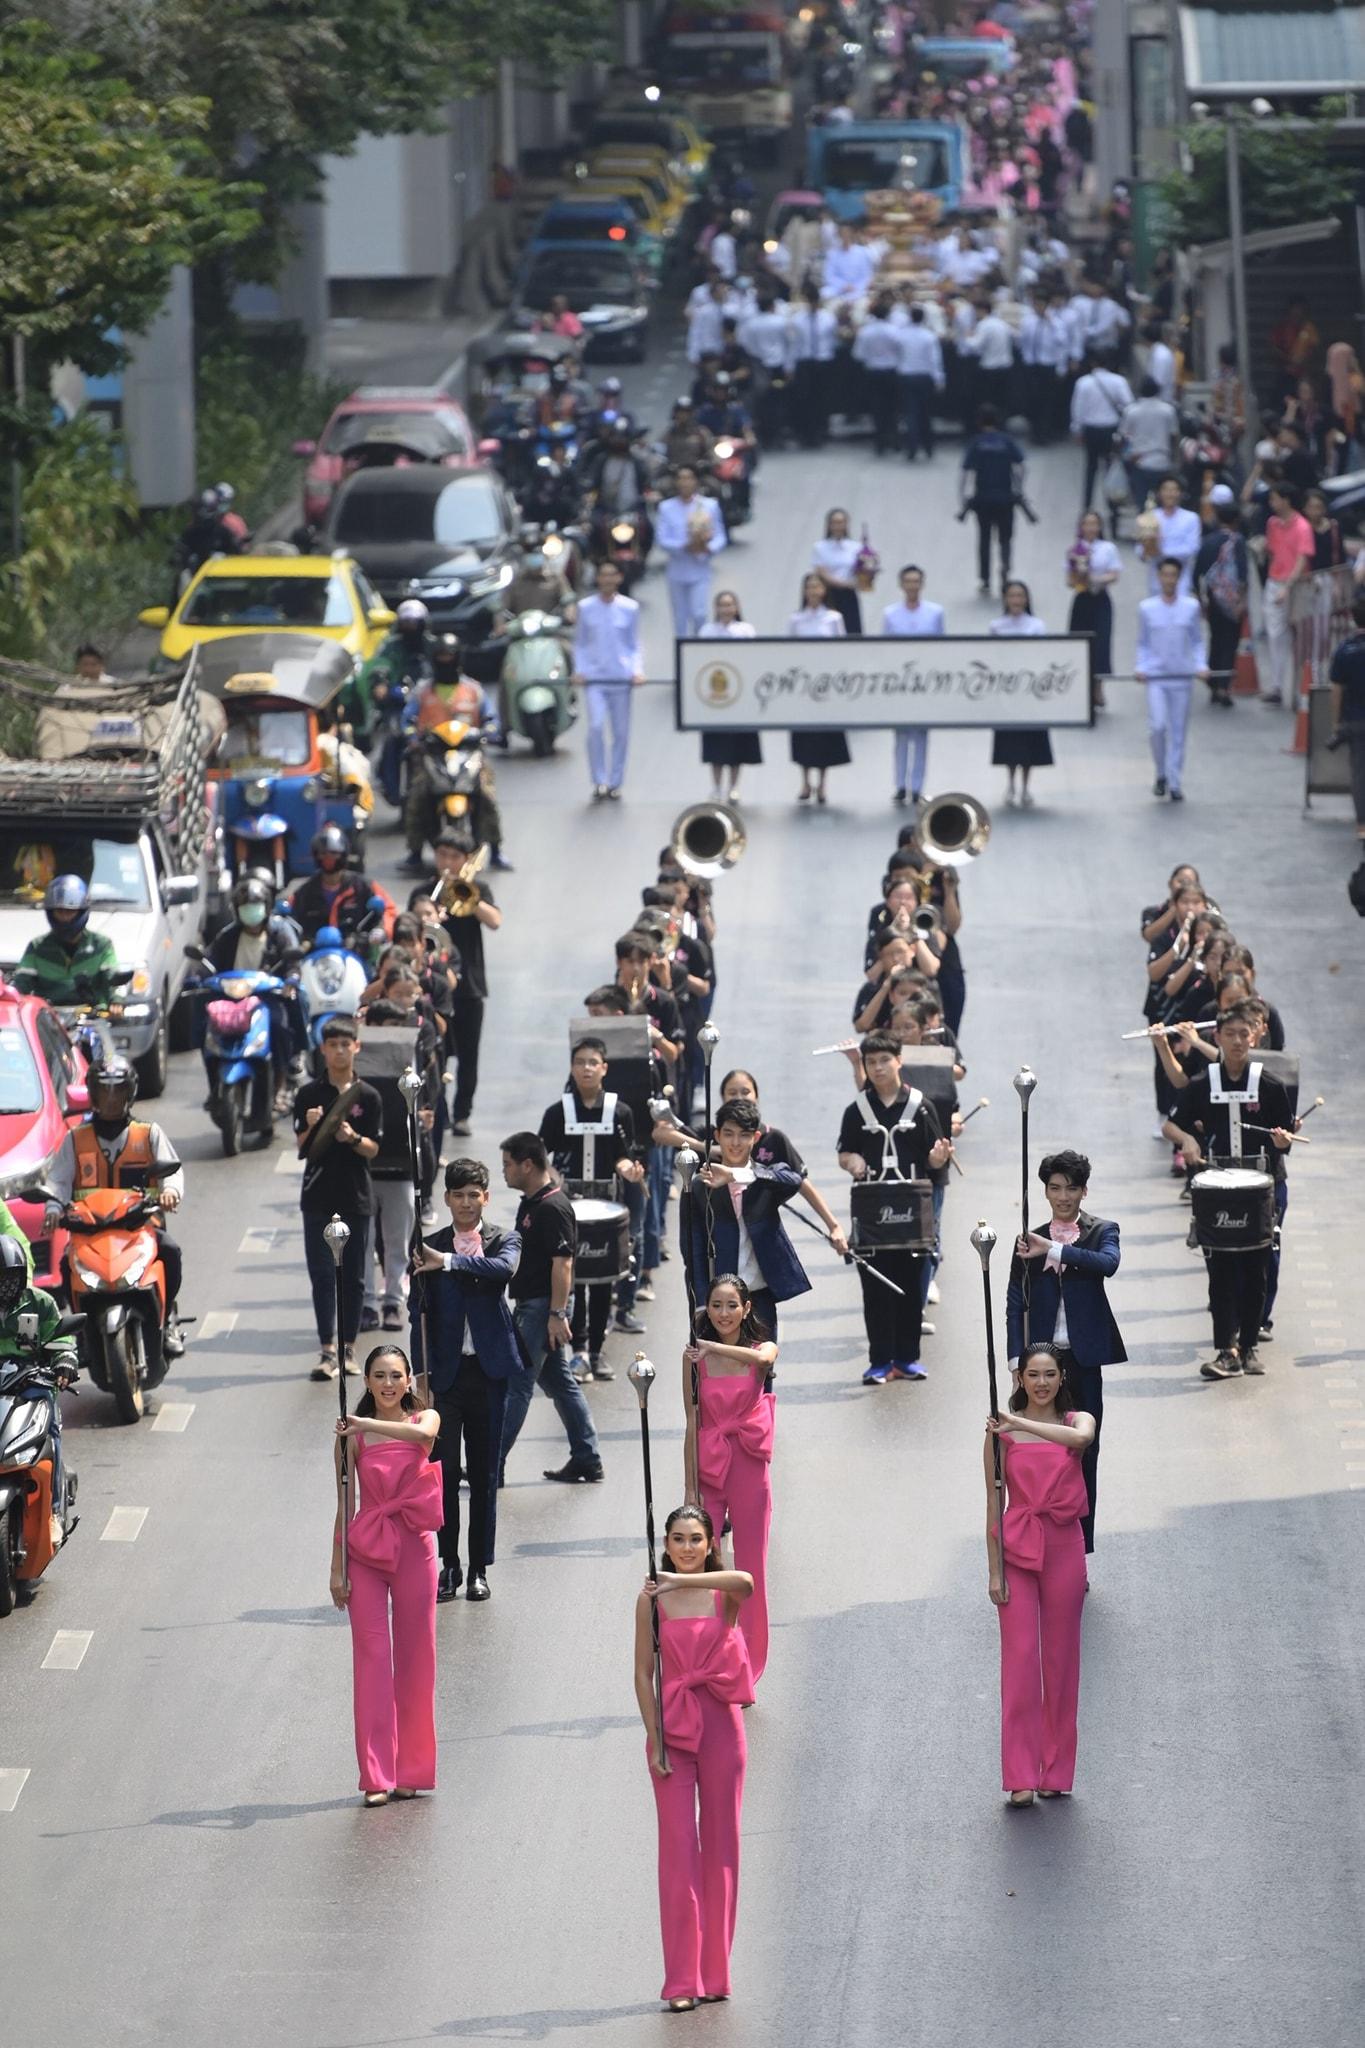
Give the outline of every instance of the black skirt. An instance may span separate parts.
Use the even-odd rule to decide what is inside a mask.
[[[804,769],[825,769],[847,765],[852,761],[846,735],[841,729],[795,731],[790,734],[791,761]]]
[[[861,637],[863,631],[859,595],[855,588],[827,586],[825,601],[829,608],[839,613],[845,624],[846,635],[850,637]]]
[[[763,759],[760,733],[755,730],[722,731],[708,730],[702,736],[701,756],[704,764],[735,768],[762,764]]]
[[[1014,728],[994,731],[993,739],[992,764],[1009,768],[1032,768],[1053,765],[1053,754],[1047,728]]]
[[[1105,677],[1112,673],[1113,606],[1108,589],[1077,591],[1074,595],[1067,629],[1073,633],[1088,633],[1091,637],[1091,674],[1096,677]]]

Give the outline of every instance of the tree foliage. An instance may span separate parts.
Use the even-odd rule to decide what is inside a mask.
[[[1235,116],[1238,120],[1244,228],[1247,233],[1324,218],[1351,202],[1355,186],[1355,171],[1331,154],[1332,121],[1325,120],[1314,130],[1287,130]],[[1169,219],[1171,238],[1185,246],[1223,241],[1230,235],[1225,124],[1220,120],[1192,124],[1182,135],[1187,166],[1169,172],[1159,185],[1160,200]]]
[[[205,144],[210,111],[204,102],[179,93],[147,98],[93,54],[69,46],[42,24],[19,23],[0,34],[0,190],[4,195],[5,225],[0,240],[0,337],[24,336],[37,342],[39,359],[67,356],[88,368],[106,367],[116,354],[107,331],[143,329],[162,304],[174,266],[199,262],[249,233],[253,220],[250,191],[224,192],[213,175]]]

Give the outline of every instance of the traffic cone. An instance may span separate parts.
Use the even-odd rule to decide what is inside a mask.
[[[1311,661],[1305,660],[1302,666],[1293,739],[1291,746],[1287,751],[1293,756],[1304,756],[1308,753],[1309,725],[1308,697],[1313,685]]]
[[[1244,696],[1257,696],[1259,692],[1259,676],[1249,629],[1249,617],[1244,616],[1242,623],[1242,635],[1239,641],[1230,689],[1232,694]]]

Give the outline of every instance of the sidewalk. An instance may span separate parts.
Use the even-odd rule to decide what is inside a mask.
[[[426,319],[335,317],[328,321],[325,347],[328,372],[354,386],[365,384],[438,386],[463,401],[467,353],[472,343],[499,323],[504,313],[494,310],[478,316],[454,316]]]

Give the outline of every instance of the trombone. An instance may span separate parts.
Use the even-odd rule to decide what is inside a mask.
[[[490,857],[490,847],[485,843],[467,857],[455,874],[439,877],[431,892],[431,898],[443,916],[460,917],[473,915],[480,899],[475,879]]]
[[[670,850],[676,864],[689,874],[710,879],[733,867],[746,849],[747,837],[743,821],[733,808],[719,803],[699,803],[684,810],[675,821],[670,836]]]

